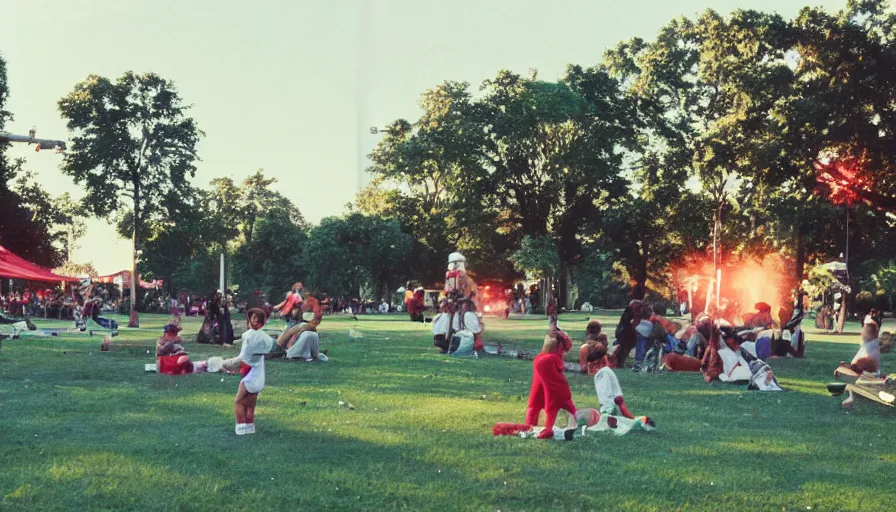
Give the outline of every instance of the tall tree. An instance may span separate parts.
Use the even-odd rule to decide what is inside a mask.
[[[153,73],[137,74],[129,71],[115,81],[95,75],[76,85],[74,90],[59,101],[59,109],[73,134],[72,143],[62,166],[63,171],[86,189],[85,205],[97,216],[105,217],[126,211],[132,215],[131,228],[133,251],[131,293],[132,312],[129,326],[139,326],[136,310],[137,268],[138,254],[143,242],[145,223],[168,195],[187,184],[187,178],[195,175],[196,146],[202,133],[193,119],[187,116],[188,106],[183,103],[172,82]]]
[[[483,131],[478,109],[471,96],[468,83],[447,81],[423,93],[420,102],[422,114],[414,124],[400,118],[388,126],[381,141],[370,155],[373,164],[369,170],[375,177],[365,194],[359,195],[358,212],[369,215],[384,215],[398,220],[405,232],[413,235],[415,241],[409,271],[418,279],[432,283],[443,277],[445,255],[457,249],[469,252],[474,260],[487,257],[480,248],[498,249],[501,245],[500,237],[491,237],[488,244],[474,238],[492,233],[476,229],[484,223],[493,224],[495,217],[487,207],[470,194],[479,173],[479,159]]]
[[[304,246],[308,238],[304,225],[295,222],[286,210],[278,210],[269,212],[254,222],[254,234],[251,239],[237,248],[234,254],[232,267],[234,280],[239,285],[240,295],[244,297],[257,289],[270,299],[277,297],[290,285],[306,274],[304,255]],[[318,262],[325,267],[327,262]]]
[[[343,218],[329,217],[322,220],[320,224],[311,230],[309,238],[304,247],[304,261],[312,288],[334,295],[358,296],[363,288],[369,288],[376,297],[391,296],[391,289],[407,278],[407,261],[412,245],[412,237],[402,232],[398,221],[354,213]]]
[[[738,10],[726,18],[710,10],[694,21],[683,18],[675,20],[661,30],[655,41],[629,40],[606,54],[606,62],[609,70],[624,83],[628,92],[639,99],[648,116],[644,162],[659,161],[662,168],[681,178],[696,178],[711,201],[712,220],[713,258],[718,265],[725,255],[742,247],[742,240],[755,235],[755,229],[735,232],[738,228],[757,226],[756,217],[765,211],[769,191],[793,179],[794,162],[788,150],[787,125],[780,109],[791,93],[795,78],[790,53],[794,33],[785,21],[777,15]],[[726,218],[738,215],[752,217],[751,223],[726,222]]]
[[[48,241],[61,249],[60,254],[63,259],[70,260],[72,253],[77,247],[77,240],[83,236],[86,231],[84,209],[80,203],[72,199],[70,194],[66,192],[57,197],[51,196],[35,179],[31,172],[26,171],[17,178],[14,189],[23,204],[29,211],[33,212],[32,219],[33,224],[40,226],[46,233],[46,237]]]

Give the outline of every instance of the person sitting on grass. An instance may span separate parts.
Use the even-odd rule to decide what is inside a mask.
[[[468,331],[473,337],[474,343],[473,350],[481,350],[484,346],[482,339],[483,328],[478,315],[475,302],[471,300],[460,300],[455,303],[447,299],[443,299],[440,306],[440,312],[432,321],[433,325],[432,329],[434,342],[434,346],[438,347],[441,353],[448,353],[452,339],[448,336],[463,330]]]
[[[170,323],[164,327],[163,334],[157,342],[156,349],[156,357],[174,355],[185,352],[182,339],[178,333],[183,329],[178,324]]]
[[[242,343],[240,353],[238,357],[240,362],[240,371],[243,377],[240,382],[234,401],[236,423],[235,430],[236,435],[254,434],[256,431],[254,421],[256,404],[259,394],[265,386],[265,356],[272,348],[274,341],[263,329],[266,319],[264,311],[254,307],[247,312],[247,322],[248,330],[241,335]]]
[[[601,323],[597,320],[590,320],[586,326],[585,337],[584,343],[580,346],[579,353],[579,362],[582,373],[588,373],[588,357],[592,347],[598,344],[598,337],[601,333],[602,329]]]
[[[623,368],[628,357],[632,349],[636,347],[638,340],[638,335],[634,328],[640,324],[642,312],[642,302],[638,300],[632,300],[623,312],[616,328],[614,345],[619,345],[619,348],[615,351],[618,367]]]
[[[227,339],[225,335],[228,331],[228,326],[225,326],[225,316],[223,311],[226,306],[224,301],[223,292],[219,290],[214,290],[211,295],[211,298],[206,309],[205,317],[196,339],[197,343],[226,345],[228,346],[232,343],[232,339]],[[229,332],[233,333],[228,311],[226,321],[229,325]]]
[[[179,334],[182,328],[178,325],[173,323],[169,323],[164,328],[163,334],[159,339],[156,346],[157,372],[170,375],[180,375],[204,372],[208,370],[208,361],[192,362],[189,357],[183,346],[183,342]]]
[[[846,368],[859,375],[866,373],[877,374],[880,369],[880,365],[881,351],[878,336],[878,325],[873,321],[868,321],[863,327],[861,334],[861,344],[859,349],[851,361],[848,365],[844,362],[839,363],[841,368]]]
[[[326,356],[319,351],[319,336],[316,330],[322,320],[322,312],[318,300],[314,297],[309,297],[303,303],[301,317],[302,323],[294,325],[283,332],[278,338],[272,354],[275,355],[279,352],[284,352],[285,358],[290,360],[312,361],[316,360],[327,361]]]
[[[553,427],[558,413],[562,408],[574,416],[577,411],[571,397],[571,391],[568,383],[563,374],[565,367],[563,358],[572,347],[572,341],[565,332],[558,330],[551,330],[545,337],[541,352],[535,358],[533,362],[533,375],[525,421],[526,425],[531,427],[537,425],[539,413],[544,410],[546,414],[544,429],[538,436],[539,439],[550,439],[554,437]]]
[[[602,333],[596,336],[596,342],[583,345],[586,350],[585,357],[585,365],[582,371],[593,377],[600,369],[605,368],[614,369],[618,367],[616,354],[619,349],[619,345],[609,346],[607,336]],[[580,348],[580,367],[581,363],[582,352]]]

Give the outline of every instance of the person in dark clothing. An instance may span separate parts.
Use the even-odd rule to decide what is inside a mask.
[[[618,344],[619,348],[615,351],[618,368],[624,368],[625,361],[631,351],[637,345],[637,334],[634,328],[640,323],[642,303],[637,300],[632,300],[626,308],[621,316],[615,332],[616,340],[614,344]]]

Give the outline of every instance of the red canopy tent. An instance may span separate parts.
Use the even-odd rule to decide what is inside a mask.
[[[0,277],[12,279],[19,279],[35,281],[53,282],[70,281],[80,281],[75,277],[62,276],[54,274],[51,270],[32,263],[14,254],[0,245]]]

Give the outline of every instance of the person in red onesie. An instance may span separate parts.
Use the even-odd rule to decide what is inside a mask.
[[[565,367],[563,357],[572,348],[572,341],[566,333],[560,330],[551,330],[545,337],[542,350],[533,362],[533,376],[525,422],[529,427],[537,425],[539,413],[545,409],[546,415],[545,429],[538,435],[538,439],[551,439],[554,435],[553,428],[555,420],[559,410],[563,409],[574,415],[577,411],[571,397],[571,391],[568,383],[563,374]]]

